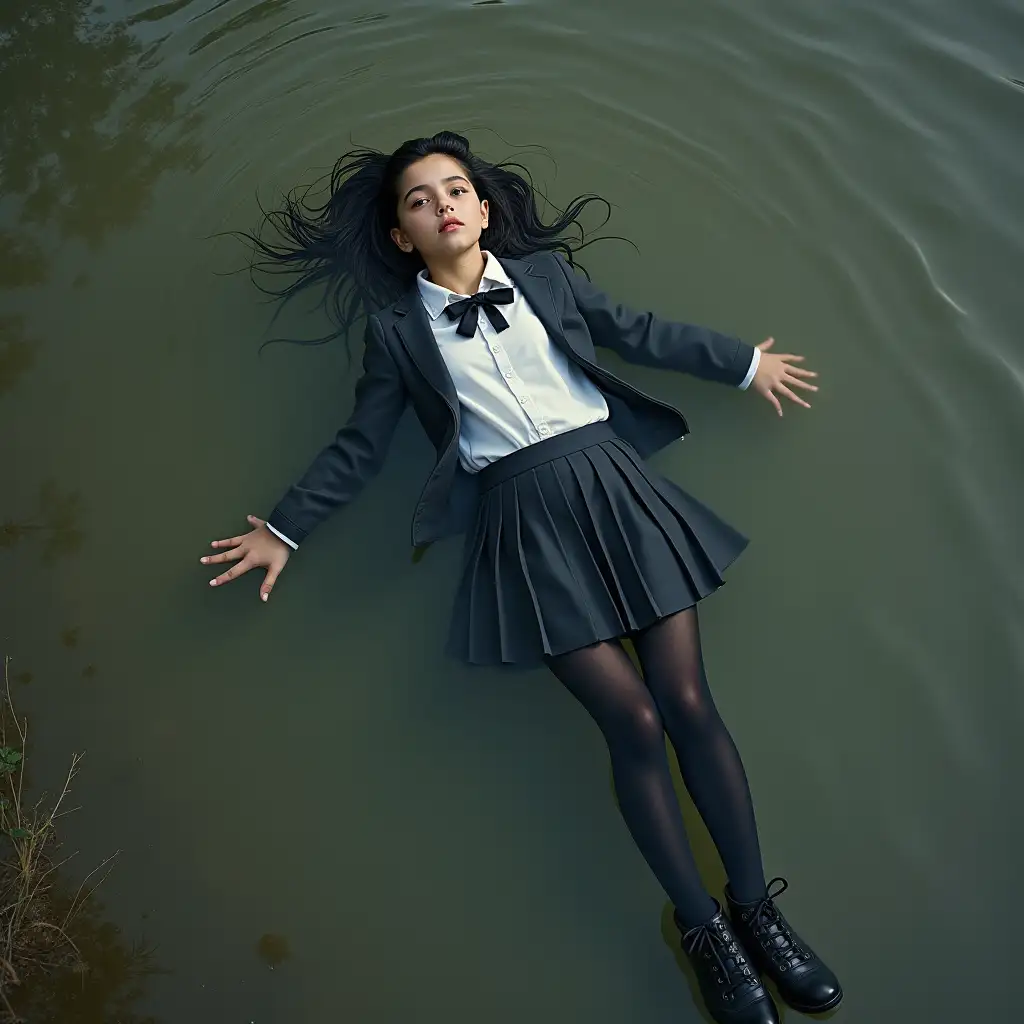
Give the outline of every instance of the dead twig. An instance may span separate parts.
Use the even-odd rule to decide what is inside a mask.
[[[0,1017],[12,1024],[18,1020],[7,994],[11,988],[21,985],[27,972],[46,971],[73,956],[75,965],[84,965],[81,950],[70,934],[74,920],[108,876],[120,851],[115,852],[85,876],[58,923],[54,918],[54,903],[60,890],[54,890],[55,874],[71,857],[56,859],[50,855],[57,847],[56,822],[79,808],[66,806],[84,755],[74,754],[60,790],[54,799],[45,794],[29,807],[25,804],[26,767],[29,733],[28,721],[18,716],[12,698],[9,667],[11,658],[5,655],[3,705],[0,709],[0,844],[10,843],[10,854],[0,862]]]

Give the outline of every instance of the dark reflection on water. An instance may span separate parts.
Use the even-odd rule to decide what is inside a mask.
[[[76,258],[75,243],[92,251],[137,220],[147,209],[158,180],[169,172],[190,172],[202,163],[202,151],[195,135],[200,120],[183,99],[187,84],[153,72],[153,54],[130,30],[129,22],[112,19],[101,5],[85,0],[6,0],[0,7],[0,181],[4,206],[0,238],[0,283],[6,306],[0,318],[0,399],[10,399],[41,364],[40,352],[73,344],[73,337],[42,337],[33,314],[44,308],[39,289],[58,276],[55,269],[58,258]],[[20,966],[21,984],[9,990],[10,1007],[28,1024],[156,1024],[159,1020],[140,1009],[149,977],[161,973],[152,949],[123,934],[95,897],[87,898],[66,929],[80,955],[49,967]],[[14,548],[30,548],[45,568],[80,552],[85,539],[85,503],[79,490],[39,465],[27,463],[3,469],[5,477],[15,472],[22,489],[0,486],[0,559],[16,559]],[[82,646],[82,626],[53,626],[49,644],[73,653],[80,664],[70,672],[73,685],[93,681],[100,670]],[[73,862],[47,878],[49,902],[60,920],[77,886]],[[19,412],[16,422],[4,425],[5,434],[32,435],[34,423]],[[90,286],[90,275],[83,266],[68,283],[78,291]],[[28,686],[36,673],[21,668],[10,676],[11,684]]]
[[[13,389],[19,381],[29,370],[35,361],[38,342],[35,338],[28,334],[24,317],[20,315],[0,316],[0,397]]]
[[[143,45],[120,23],[103,19],[103,8],[87,0],[11,0],[0,6],[0,95],[5,99],[0,127],[0,173],[5,199],[16,199],[14,222],[0,229],[0,288],[21,289],[43,284],[49,276],[45,252],[50,232],[96,247],[109,232],[130,225],[146,207],[157,179],[166,172],[195,169],[201,162],[201,150],[192,137],[200,119],[180,106],[184,83],[140,73]],[[83,543],[81,495],[54,482],[43,482],[34,509],[0,508],[0,549],[34,538],[46,565],[78,551]],[[0,316],[0,397],[10,393],[30,371],[44,342],[29,331],[23,313]],[[76,287],[88,282],[79,274]]]
[[[158,965],[154,950],[143,944],[130,941],[117,926],[104,918],[103,905],[91,898],[79,912],[68,933],[81,954],[81,960],[61,966],[50,972],[28,975],[22,988],[13,991],[10,1003],[26,1024],[159,1024],[159,1018],[138,1011],[138,1007],[145,995],[145,983],[151,976],[167,973]]]
[[[122,22],[106,19],[103,7],[88,0],[12,0],[0,6],[0,94],[4,101],[0,133],[0,176],[5,200],[15,199],[15,215],[0,231],[0,288],[25,290],[45,283],[49,275],[46,253],[52,251],[51,234],[95,248],[112,231],[129,226],[145,209],[157,180],[166,172],[194,170],[202,161],[201,149],[193,137],[200,118],[179,102],[186,85],[168,78],[142,73],[143,47]],[[0,507],[0,550],[34,539],[45,565],[79,551],[83,542],[81,494],[52,481],[42,482],[33,508]],[[29,374],[45,342],[29,329],[23,312],[0,315],[0,398],[10,393]],[[83,288],[89,277],[79,272],[72,285]]]
[[[42,250],[36,241],[24,235],[20,235],[0,228],[0,288],[15,288],[43,284],[47,274],[46,260]]]
[[[200,149],[189,137],[198,125],[198,116],[181,111],[178,101],[186,85],[166,78],[142,76],[138,64],[143,47],[120,22],[103,21],[102,8],[88,0],[7,0],[0,9],[0,93],[5,99],[0,135],[1,170],[5,193],[21,197],[20,224],[52,227],[62,236],[97,245],[109,231],[130,224],[146,206],[156,180],[166,171],[194,169],[200,162]]]
[[[6,515],[0,523],[0,549],[12,547],[24,541],[33,541],[37,544],[41,560],[46,565],[51,565],[59,559],[77,553],[83,544],[84,534],[81,524],[83,513],[81,497],[77,491],[64,491],[55,482],[47,481],[40,486],[34,508],[14,511],[8,519],[8,509],[0,508],[0,515]]]

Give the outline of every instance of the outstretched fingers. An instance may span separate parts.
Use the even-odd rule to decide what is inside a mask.
[[[247,572],[255,564],[247,557],[224,573],[210,581],[210,586],[216,586],[230,581]]]
[[[216,555],[208,556],[203,556],[200,560],[202,564],[213,564],[236,560],[244,557],[245,552],[240,545],[232,549]]]
[[[234,537],[211,541],[211,546],[215,548],[222,548],[230,546],[237,546],[241,544],[244,539],[244,535],[240,535]]]
[[[767,389],[761,393],[763,393],[765,398],[771,402],[780,417],[783,416],[783,410],[780,402],[772,390]]]
[[[267,601],[280,573],[280,567],[271,565],[268,569],[263,582],[260,588],[260,597],[263,602]]]
[[[789,389],[785,384],[780,383],[776,385],[776,390],[797,404],[809,409],[811,407],[808,402],[805,401]]]
[[[237,535],[239,536],[212,541],[211,546],[215,548],[222,548],[230,546],[238,546],[245,539],[245,535]],[[262,526],[264,521],[250,514],[245,517],[251,526]]]
[[[788,373],[783,379],[788,386],[797,387],[815,392],[819,390],[817,386],[809,383],[799,378],[795,377]]]
[[[817,377],[818,373],[814,371],[808,370],[802,367],[794,366],[787,366],[786,371],[789,375],[796,375],[802,377]]]

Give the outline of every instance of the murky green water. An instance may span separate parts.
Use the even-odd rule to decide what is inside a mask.
[[[317,175],[352,141],[383,147],[448,126],[466,131],[485,157],[521,156],[556,200],[594,189],[616,204],[612,227],[638,244],[595,246],[586,262],[597,282],[629,302],[805,352],[824,385],[812,413],[794,409],[780,423],[759,398],[620,364],[622,374],[688,411],[693,437],[656,457],[656,465],[715,507],[754,541],[702,614],[709,673],[751,776],[768,870],[791,878],[783,909],[833,963],[847,990],[843,1019],[873,1024],[1012,1020],[1019,924],[1024,640],[1022,242],[1024,193],[1024,14],[1014,0],[743,4],[735,0],[525,3],[182,2],[96,6],[82,0],[7,0],[0,11],[0,96],[3,106],[0,224],[0,501],[3,634],[39,754],[54,779],[72,750],[88,750],[65,835],[83,871],[116,848],[124,851],[104,890],[107,916],[129,937],[151,939],[163,969],[132,1007],[173,1023],[670,1022],[702,1020],[672,950],[667,905],[615,813],[603,741],[587,717],[545,672],[511,678],[447,664],[440,653],[460,542],[437,544],[414,565],[407,523],[433,450],[408,417],[381,477],[292,560],[268,607],[257,602],[255,576],[211,592],[197,560],[210,539],[242,530],[246,513],[263,514],[349,411],[353,382],[341,349],[272,348],[256,358],[271,314],[245,276],[217,276],[241,265],[245,252],[211,233],[256,224],[256,202]],[[311,337],[324,326],[323,313],[293,309],[278,327]],[[722,869],[694,824],[708,880],[718,885]]]

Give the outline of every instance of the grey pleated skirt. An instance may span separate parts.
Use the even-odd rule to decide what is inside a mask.
[[[536,667],[547,657],[575,650],[603,640],[630,635],[668,615],[693,605],[723,585],[723,572],[746,547],[747,539],[675,484],[653,471],[605,421],[543,439],[490,464],[479,474],[480,496],[475,523],[466,533],[463,567],[452,614],[447,654],[470,664]]]

